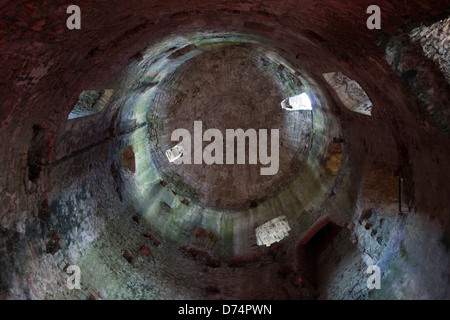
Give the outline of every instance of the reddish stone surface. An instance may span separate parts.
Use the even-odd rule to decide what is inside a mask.
[[[137,53],[132,57],[138,62],[139,62],[143,60],[143,57],[141,53],[139,52]]]
[[[216,268],[220,266],[220,261],[212,257],[209,252],[203,251],[195,248],[184,246],[179,247],[179,248],[186,256],[190,257],[195,260],[198,261],[205,263],[208,267]]]
[[[139,250],[140,250],[140,251],[143,255],[148,256],[151,254],[151,250],[148,246],[142,245],[144,246],[141,246]]]
[[[205,290],[206,292],[215,294],[216,293],[220,293],[220,291],[218,287],[216,286],[209,286],[205,287]]]

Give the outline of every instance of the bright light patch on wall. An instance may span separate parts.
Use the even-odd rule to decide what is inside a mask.
[[[282,101],[281,105],[283,109],[290,110],[312,110],[312,105],[311,101],[309,97],[306,93],[302,93],[302,94],[295,96],[289,98]]]
[[[182,156],[183,152],[183,147],[180,145],[176,145],[176,146],[170,149],[165,152],[167,159],[168,157],[169,162],[173,162]]]
[[[265,245],[268,247],[272,244],[278,242],[287,237],[290,230],[291,230],[286,217],[283,215],[269,221],[260,226],[255,229],[256,235],[257,244],[260,246]]]

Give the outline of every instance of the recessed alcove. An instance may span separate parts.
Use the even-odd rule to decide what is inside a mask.
[[[103,90],[87,90],[82,92],[79,97],[78,101],[68,116],[68,120],[73,119],[84,117],[98,113],[102,111],[108,103],[110,99],[114,92],[114,90],[110,89]]]
[[[337,298],[340,294],[340,290],[350,289],[341,287],[349,284],[347,277],[351,279],[353,273],[358,271],[360,261],[360,254],[355,244],[352,243],[350,231],[328,220],[308,241],[302,241],[298,248],[299,259],[300,268],[307,284],[314,298],[322,300]],[[343,280],[344,284],[334,281],[334,279]]]

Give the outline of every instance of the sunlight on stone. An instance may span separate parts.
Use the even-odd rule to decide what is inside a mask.
[[[286,217],[283,215],[271,220],[255,229],[256,233],[257,244],[261,246],[264,245],[269,246],[274,243],[278,242],[287,237],[290,230],[291,230]]]
[[[176,145],[176,146],[166,151],[165,153],[169,161],[169,162],[173,162],[182,156],[183,152],[183,147],[179,145]]]
[[[302,93],[302,94],[283,100],[281,104],[282,108],[286,110],[312,110],[312,105],[311,101],[309,97],[306,93]]]

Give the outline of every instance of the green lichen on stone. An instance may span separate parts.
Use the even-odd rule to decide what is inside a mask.
[[[297,219],[297,222],[300,227],[305,230],[309,228],[310,224],[310,219],[309,212],[303,211],[299,216]]]
[[[172,186],[180,196],[190,199],[190,201],[198,201],[199,197],[198,193],[195,188],[189,185],[184,182],[184,178],[179,174],[175,172],[171,173],[164,173],[163,172],[162,177],[165,181],[169,183],[169,186]]]
[[[149,137],[149,141],[151,149],[159,148],[158,147],[159,137],[158,132],[161,132],[163,127],[163,121],[156,115],[151,112],[149,112],[147,116],[148,129]]]

